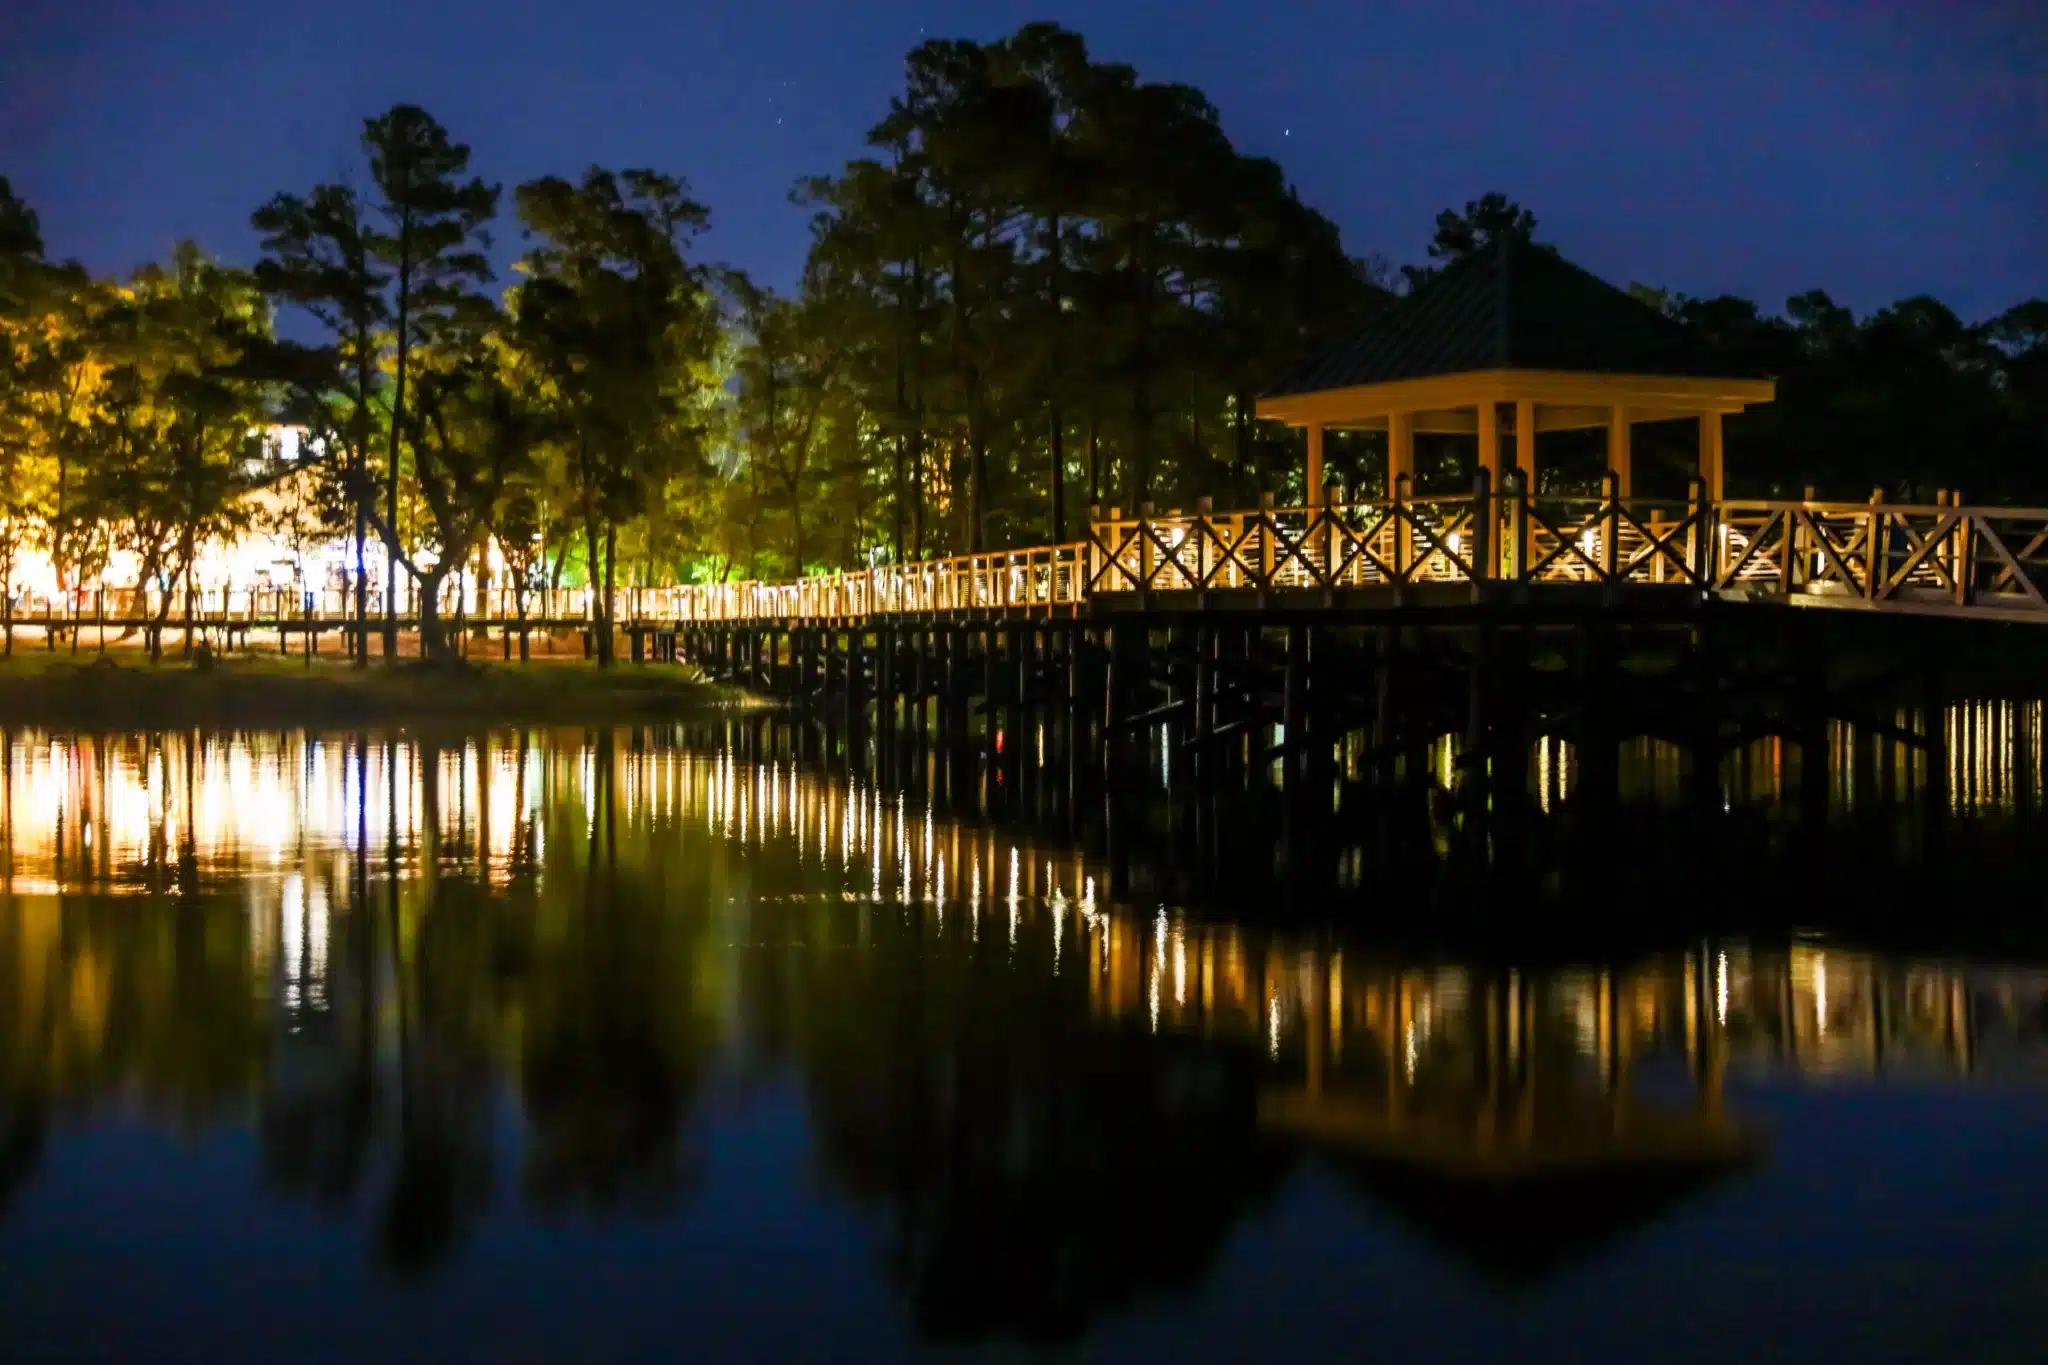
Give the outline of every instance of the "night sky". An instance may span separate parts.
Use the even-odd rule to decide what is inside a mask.
[[[1095,4],[750,0],[0,0],[0,169],[40,211],[52,253],[124,272],[188,234],[233,261],[252,257],[248,211],[281,187],[300,191],[353,165],[360,119],[402,99],[423,104],[476,150],[475,170],[505,183],[591,164],[646,165],[684,174],[715,214],[708,252],[782,286],[795,281],[806,239],[805,213],[787,201],[792,182],[854,156],[900,82],[902,54],[924,36],[999,37],[1030,18],[1054,18],[1085,33],[1096,55],[1203,88],[1241,149],[1278,158],[1304,197],[1340,224],[1349,250],[1420,261],[1436,210],[1498,187],[1538,212],[1541,236],[1600,274],[1704,295],[1733,290],[1777,309],[1789,294],[1819,286],[1861,311],[1926,291],[1976,321],[2048,288],[2048,5],[2035,0],[1519,4],[1102,0]]]

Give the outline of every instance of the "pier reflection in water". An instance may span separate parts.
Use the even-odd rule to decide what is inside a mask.
[[[1943,773],[1871,736],[1840,735],[1824,816],[1861,880],[1787,882],[1785,839],[1816,841],[1783,754],[1767,743],[1730,761],[1720,783],[1741,882],[1762,899],[1614,938],[1430,930],[1460,887],[1454,764],[1418,764],[1414,810],[1377,796],[1377,829],[1288,905],[1154,894],[1186,884],[1190,841],[1216,869],[1268,838],[1256,798],[1191,832],[1159,808],[1064,790],[1055,775],[866,750],[781,723],[476,735],[11,736],[5,753],[0,987],[0,1353],[225,1354],[500,1356],[515,1348],[606,1359],[700,1343],[762,1358],[900,1356],[918,1340],[1089,1338],[1115,1354],[1208,1350],[1248,1359],[1366,1325],[1404,1333],[1424,1355],[1477,1348],[1535,1300],[1564,1339],[1661,1354],[1699,1295],[1769,1293],[1695,1340],[1702,1353],[1862,1326],[1876,1355],[1942,1339],[1890,1332],[1853,1269],[1885,1277],[1901,1322],[1938,1335],[1968,1305],[1992,1336],[2048,1326],[2020,1292],[2047,1252],[2048,1163],[2034,1139],[2048,1103],[2048,955],[1924,905],[1920,935],[1858,940],[1885,882],[1989,897],[2030,864],[2042,802],[2038,705],[1955,710]],[[1544,914],[1604,883],[1555,878],[1542,830],[1488,900]],[[1657,849],[1659,795],[1684,785],[1649,747],[1625,761],[1620,827]],[[1531,765],[1555,816],[1571,813],[1571,754],[1546,750]],[[1669,847],[1699,845],[1695,808],[1675,801]],[[302,1318],[338,1312],[342,1327],[309,1343]],[[232,1269],[249,1302],[221,1307],[217,1279]],[[1288,1327],[1246,1327],[1285,1302]]]

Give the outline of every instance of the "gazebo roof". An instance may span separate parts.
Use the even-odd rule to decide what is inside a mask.
[[[1288,374],[1265,397],[1276,398],[1476,372],[1511,370],[1558,373],[1754,379],[1711,354],[1687,328],[1544,247],[1516,237],[1504,237],[1488,249],[1456,263],[1375,318],[1359,335]]]
[[[1561,1092],[1548,1096],[1523,1137],[1482,1126],[1477,1094],[1428,1107],[1414,1097],[1398,1112],[1376,1096],[1271,1088],[1260,1093],[1260,1125],[1301,1138],[1352,1185],[1396,1210],[1431,1238],[1504,1281],[1530,1281],[1596,1246],[1655,1220],[1681,1199],[1751,1166],[1759,1148],[1754,1136],[1716,1114],[1629,1101],[1618,1114],[1609,1097]]]

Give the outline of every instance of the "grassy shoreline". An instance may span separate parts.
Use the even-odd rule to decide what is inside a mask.
[[[60,729],[142,729],[172,727],[286,727],[434,721],[592,723],[699,716],[761,704],[741,692],[710,683],[675,665],[620,665],[610,670],[571,660],[528,663],[472,662],[456,667],[421,664],[414,659],[356,669],[344,661],[232,656],[205,670],[171,657],[154,666],[142,658],[24,651],[0,662],[0,724]]]

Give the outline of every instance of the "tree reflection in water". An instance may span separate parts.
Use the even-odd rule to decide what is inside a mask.
[[[426,1274],[465,1254],[495,1209],[549,1221],[680,1215],[703,1187],[706,1125],[763,1086],[791,1082],[804,1099],[810,1158],[829,1196],[883,1218],[883,1270],[929,1337],[1064,1339],[1152,1295],[1199,1288],[1245,1218],[1310,1159],[1484,1271],[1521,1280],[1627,1233],[1688,1192],[1770,1161],[1770,1138],[1726,1096],[1731,1081],[1780,1074],[2048,1078],[2048,973],[1868,952],[1832,940],[1746,935],[1584,963],[1482,961],[1329,926],[1292,929],[1109,900],[1112,870],[1063,842],[940,815],[925,799],[769,758],[753,764],[645,730],[459,736],[12,738],[4,775],[8,899],[0,903],[0,1218],[36,1177],[40,1156],[68,1130],[114,1114],[185,1133],[252,1124],[273,1191],[361,1230],[365,1255],[400,1277]]]
[[[909,1298],[918,1327],[937,1338],[1072,1336],[1101,1314],[1157,1290],[1198,1285],[1246,1209],[1271,1196],[1286,1160],[1258,1131],[1256,1050],[1245,1044],[1210,1047],[1191,1037],[1151,1032],[1138,1021],[1094,1017],[1086,975],[1054,972],[1049,940],[1036,934],[1013,949],[1002,934],[974,935],[969,921],[893,913],[863,917],[861,937],[848,943],[828,910],[816,916],[786,969],[749,986],[757,1007],[789,1015],[790,1050],[803,1076],[819,1160],[833,1188],[890,1214],[889,1271]]]

